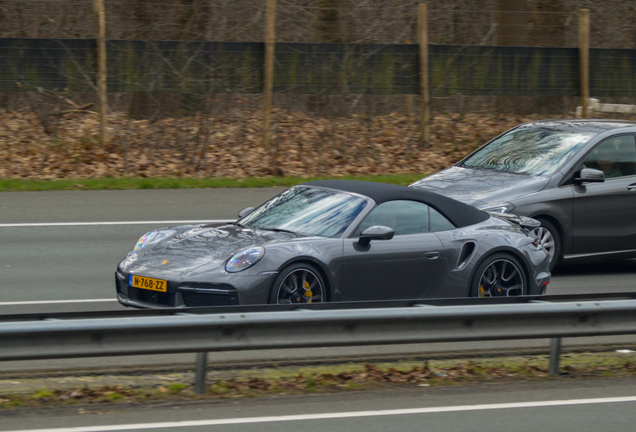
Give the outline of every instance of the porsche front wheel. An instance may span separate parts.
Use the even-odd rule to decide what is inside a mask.
[[[274,282],[270,295],[269,302],[280,304],[297,304],[326,302],[326,297],[325,284],[320,274],[312,265],[304,263],[299,263],[290,265],[281,271]]]

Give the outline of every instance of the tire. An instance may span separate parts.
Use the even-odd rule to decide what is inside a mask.
[[[552,272],[562,259],[562,241],[558,230],[550,221],[543,219],[537,219],[542,225],[531,232],[539,239],[539,245],[546,250],[550,256],[550,264],[549,268]]]
[[[270,304],[295,304],[327,302],[327,292],[325,283],[320,273],[313,265],[306,263],[296,263],[290,265],[282,270],[275,280],[270,292],[269,301]]]
[[[527,295],[529,291],[528,281],[524,267],[518,259],[511,255],[506,253],[497,253],[488,257],[480,264],[475,272],[471,286],[470,293],[471,297],[488,297],[511,296]]]

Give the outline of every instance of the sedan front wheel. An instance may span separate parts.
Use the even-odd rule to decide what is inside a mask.
[[[561,241],[558,230],[556,228],[552,223],[544,219],[537,219],[541,224],[541,226],[533,230],[532,233],[538,241],[538,246],[548,254],[550,261],[550,272],[554,269],[561,260]]]

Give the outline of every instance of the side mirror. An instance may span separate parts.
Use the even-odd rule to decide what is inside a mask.
[[[254,210],[254,207],[247,207],[245,208],[244,208],[238,212],[238,217],[239,219],[244,217],[246,216]]]
[[[579,177],[575,178],[574,180],[579,183],[588,182],[594,183],[599,182],[605,182],[605,177],[603,171],[595,169],[589,168],[585,168],[580,171]]]
[[[360,235],[359,242],[360,245],[365,247],[369,244],[371,240],[391,240],[394,236],[394,230],[388,227],[384,226],[371,226],[363,231]]]

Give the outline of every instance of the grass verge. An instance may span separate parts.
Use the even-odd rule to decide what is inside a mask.
[[[309,178],[293,177],[272,177],[231,179],[227,178],[116,178],[60,180],[0,179],[0,191],[48,191],[71,190],[119,190],[142,189],[176,189],[199,188],[228,188],[287,187],[308,181],[329,179],[331,178],[382,182],[403,185],[408,185],[422,178],[426,174],[394,174],[390,175],[358,176],[324,177],[313,177]]]
[[[373,364],[355,363],[315,366],[268,368],[228,371],[214,379],[210,379],[206,395],[195,395],[191,383],[193,379],[192,375],[172,376],[172,382],[166,382],[164,377],[157,376],[143,385],[131,385],[130,376],[113,379],[112,385],[93,387],[87,384],[73,388],[54,389],[54,381],[49,381],[40,389],[21,393],[0,393],[0,410],[24,407],[31,408],[54,406],[134,403],[160,401],[181,402],[191,400],[226,399],[284,395],[295,395],[370,390],[494,383],[537,381],[549,381],[558,379],[636,378],[636,354],[600,353],[566,354],[561,357],[561,376],[549,376],[547,356],[483,358],[470,360],[457,360],[405,361]]]

